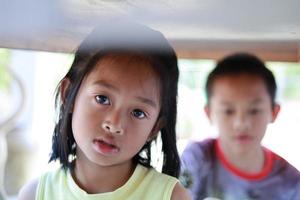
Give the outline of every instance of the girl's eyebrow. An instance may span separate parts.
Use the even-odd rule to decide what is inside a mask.
[[[96,85],[104,87],[110,89],[117,91],[119,91],[119,89],[111,84],[110,84],[106,82],[101,80],[98,80],[92,83],[94,84],[91,85]]]
[[[96,85],[110,89],[115,90],[117,92],[121,91],[116,87],[113,85],[101,80],[98,80],[92,83],[94,84],[91,85]],[[139,96],[134,97],[139,101],[152,107],[156,109],[158,107],[156,103],[154,102],[156,101],[151,100],[151,99]]]
[[[141,97],[137,96],[136,98],[143,103],[148,105],[154,108],[157,108],[157,104],[152,100],[144,97]]]

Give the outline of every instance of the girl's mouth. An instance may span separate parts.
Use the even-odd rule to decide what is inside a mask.
[[[93,148],[99,153],[105,155],[111,155],[119,152],[121,150],[115,145],[110,143],[103,140],[94,140],[93,143]]]

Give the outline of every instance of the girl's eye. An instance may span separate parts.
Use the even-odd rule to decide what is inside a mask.
[[[95,98],[97,102],[97,103],[105,105],[110,105],[110,103],[109,98],[103,95],[97,95]]]
[[[134,109],[132,112],[133,116],[139,119],[142,119],[146,117],[145,111],[144,113],[142,110],[138,109]]]

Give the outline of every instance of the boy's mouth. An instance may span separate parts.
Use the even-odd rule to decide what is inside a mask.
[[[95,139],[93,142],[93,146],[96,151],[101,154],[105,155],[109,155],[117,153],[120,151],[119,147],[116,146],[116,145],[104,140],[99,139]]]
[[[250,135],[244,134],[240,134],[242,135],[239,135],[235,137],[236,139],[237,140],[241,142],[247,142],[253,139],[252,138]]]

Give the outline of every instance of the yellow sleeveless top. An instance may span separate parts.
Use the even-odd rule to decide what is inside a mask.
[[[65,171],[61,168],[56,170],[52,172],[48,172],[41,177],[37,189],[36,196],[36,200],[105,200],[170,200],[174,187],[178,181],[176,178],[158,172],[154,169],[149,169],[141,165],[137,165],[136,169],[132,175],[126,183],[115,191],[111,192],[95,194],[88,194],[77,185],[74,181],[71,175],[69,170]]]

